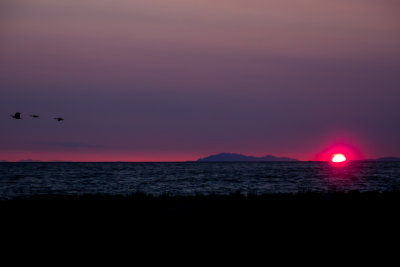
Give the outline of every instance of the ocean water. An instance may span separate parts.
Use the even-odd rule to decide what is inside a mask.
[[[349,162],[346,166],[336,167],[324,162],[256,162],[210,163],[189,162],[173,163],[118,163],[0,163],[0,199],[7,199],[42,194],[106,194],[127,195],[137,192],[142,192],[154,195],[168,194],[170,195],[227,194],[235,192],[246,194],[313,192],[329,192],[333,191],[346,192],[354,190],[363,191],[391,191],[400,189],[400,162]]]

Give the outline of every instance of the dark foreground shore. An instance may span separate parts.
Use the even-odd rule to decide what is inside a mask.
[[[88,219],[92,218],[115,219],[121,218],[137,221],[144,221],[152,219],[162,219],[167,220],[192,218],[202,220],[211,220],[232,218],[241,219],[260,219],[272,222],[290,219],[294,221],[324,218],[340,219],[362,217],[373,220],[384,219],[394,219],[398,217],[400,209],[400,191],[391,192],[363,192],[335,193],[311,193],[250,195],[246,196],[238,193],[227,195],[170,196],[164,195],[157,197],[140,193],[136,193],[128,196],[99,195],[41,195],[9,200],[0,200],[0,212],[4,215],[33,218],[48,217],[59,217]]]
[[[160,196],[156,197],[139,193],[128,196],[94,195],[69,196],[65,195],[45,195],[7,200],[0,200],[0,225],[4,234],[11,235],[11,240],[19,240],[16,236],[36,240],[50,237],[49,242],[62,243],[66,240],[78,244],[77,240],[87,239],[92,243],[104,244],[104,240],[125,240],[129,242],[144,242],[153,246],[160,243],[163,248],[170,246],[173,240],[179,240],[179,244],[199,244],[200,241],[218,248],[216,241],[226,244],[245,246],[251,244],[291,246],[295,249],[307,249],[304,242],[312,240],[314,247],[324,244],[330,244],[334,241],[350,249],[354,246],[354,242],[377,245],[400,238],[400,191],[389,192],[313,193],[254,195],[245,196],[240,194],[197,196]],[[116,241],[107,244],[125,244],[124,242]]]

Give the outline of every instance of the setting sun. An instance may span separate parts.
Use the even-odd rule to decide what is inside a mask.
[[[347,159],[346,159],[345,155],[341,154],[334,154],[331,161],[334,163],[339,163],[346,162]]]

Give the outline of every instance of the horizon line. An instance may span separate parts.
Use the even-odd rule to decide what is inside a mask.
[[[271,163],[288,162],[292,163],[301,162],[331,162],[328,160],[298,160],[292,161],[288,160],[260,161],[204,161],[196,160],[174,161],[83,161],[61,160],[12,160],[14,161],[8,160],[0,160],[0,163]],[[400,157],[381,157],[379,158],[371,158],[367,159],[349,160],[348,162],[376,161],[380,161],[384,162],[386,158],[393,158],[395,162],[400,162]]]

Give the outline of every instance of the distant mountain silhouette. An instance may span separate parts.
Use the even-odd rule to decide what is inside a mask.
[[[8,162],[10,161],[4,160],[0,160],[0,162]]]
[[[213,155],[203,158],[198,159],[197,161],[200,162],[250,162],[277,161],[298,161],[295,159],[284,157],[278,157],[270,155],[269,155],[262,157],[248,156],[240,154],[234,153],[221,153],[219,154]]]
[[[30,159],[26,159],[24,160],[20,160],[17,162],[41,162],[43,161]]]
[[[395,162],[400,161],[400,158],[398,157],[381,157],[383,158],[371,159],[366,160],[369,161],[383,161],[387,162],[387,161],[391,162]]]

